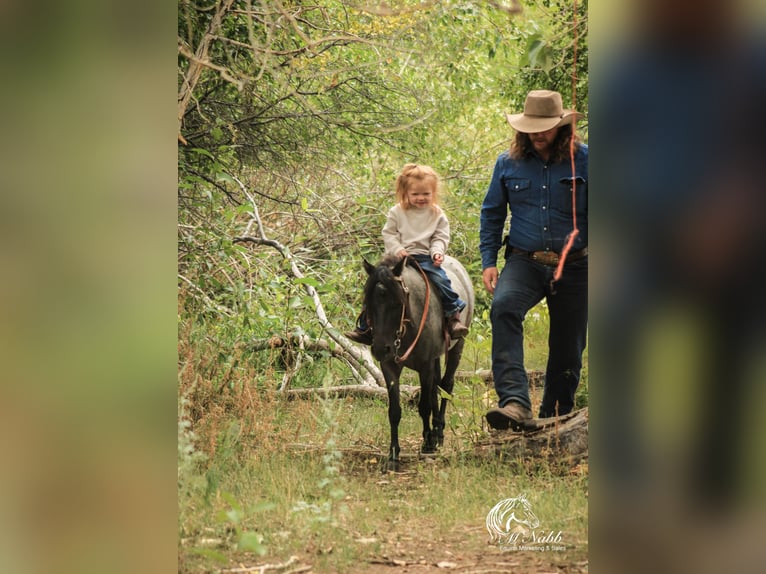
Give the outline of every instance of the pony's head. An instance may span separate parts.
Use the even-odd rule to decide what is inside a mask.
[[[402,326],[403,310],[407,304],[407,299],[402,280],[402,275],[406,259],[387,255],[376,267],[364,260],[364,267],[368,275],[364,291],[364,300],[368,322],[372,329],[372,336],[373,340],[371,350],[374,357],[379,361],[391,359],[396,353],[396,342],[400,335],[399,331]]]

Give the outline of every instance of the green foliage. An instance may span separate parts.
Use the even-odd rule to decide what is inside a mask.
[[[542,87],[561,90],[566,106],[572,101],[572,72],[576,73],[577,110],[587,111],[587,0],[578,3],[578,50],[575,70],[572,0],[524,1],[524,13],[515,16],[486,2],[397,0],[364,10],[358,2],[325,0],[313,3],[273,2],[217,1],[204,5],[178,0],[179,147],[178,151],[179,523],[180,538],[199,540],[209,528],[222,547],[195,546],[200,558],[223,559],[231,552],[268,553],[291,546],[279,533],[294,532],[318,545],[350,520],[373,531],[350,501],[364,499],[377,489],[374,479],[348,480],[348,469],[379,464],[349,460],[343,450],[360,439],[376,445],[387,444],[388,426],[384,402],[320,403],[310,413],[274,400],[272,395],[300,356],[302,366],[290,382],[295,388],[347,382],[349,369],[323,352],[309,353],[291,346],[252,351],[253,342],[293,336],[324,337],[306,288],[317,288],[329,320],[339,331],[351,328],[360,309],[363,257],[374,263],[383,252],[380,231],[394,197],[393,182],[402,165],[410,160],[431,165],[444,177],[443,205],[453,228],[450,253],[461,260],[475,282],[476,311],[461,369],[488,369],[491,343],[490,297],[482,287],[478,243],[479,211],[495,159],[512,137],[502,112],[521,110],[527,91]],[[482,415],[488,398],[481,384],[456,386],[448,411],[448,428],[464,450],[484,434]],[[436,470],[421,469],[426,487],[464,478],[481,492],[503,469],[454,465]],[[547,344],[547,309],[541,304],[526,319],[528,369],[543,369]],[[256,208],[266,237],[287,247],[305,278],[294,277],[282,253],[270,246],[236,241],[239,236],[261,237],[254,215]],[[454,494],[444,485],[433,490],[441,505],[459,514],[468,494]],[[304,440],[322,449],[299,460],[284,446]],[[402,434],[420,436],[419,419],[409,414],[402,423]],[[587,405],[587,365],[576,402]],[[274,507],[253,506],[244,501],[266,501]],[[202,63],[192,55],[207,47]],[[444,523],[455,523],[445,510]],[[293,463],[299,472],[284,472]]]

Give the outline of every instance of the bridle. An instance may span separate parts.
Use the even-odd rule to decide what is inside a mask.
[[[420,273],[424,281],[426,289],[424,307],[420,323],[414,340],[406,350],[403,355],[399,356],[398,352],[401,345],[401,341],[406,332],[406,324],[408,320],[406,317],[406,312],[409,306],[409,289],[402,276],[394,278],[401,284],[405,299],[402,305],[402,309],[399,326],[396,332],[396,338],[394,342],[395,353],[394,360],[398,365],[406,361],[416,346],[423,331],[429,308],[430,300],[430,282],[424,271],[416,261],[412,260],[416,268]]]

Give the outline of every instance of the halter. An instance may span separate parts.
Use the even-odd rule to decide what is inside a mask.
[[[412,343],[402,356],[398,356],[398,351],[401,345],[401,340],[406,331],[406,310],[409,306],[409,289],[405,283],[402,276],[394,278],[401,283],[405,295],[405,301],[403,304],[399,328],[396,332],[396,338],[394,342],[395,354],[395,363],[400,364],[407,360],[417,343],[422,333],[425,323],[429,308],[430,298],[430,283],[425,273],[416,260],[412,260],[415,266],[422,276],[425,283],[426,290],[424,307],[419,327],[415,337]]]

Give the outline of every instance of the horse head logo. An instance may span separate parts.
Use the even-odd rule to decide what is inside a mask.
[[[525,532],[529,529],[537,528],[540,523],[524,493],[516,497],[503,500],[497,503],[489,512],[486,519],[486,525],[491,541],[501,543],[510,541],[511,535],[517,532]]]

